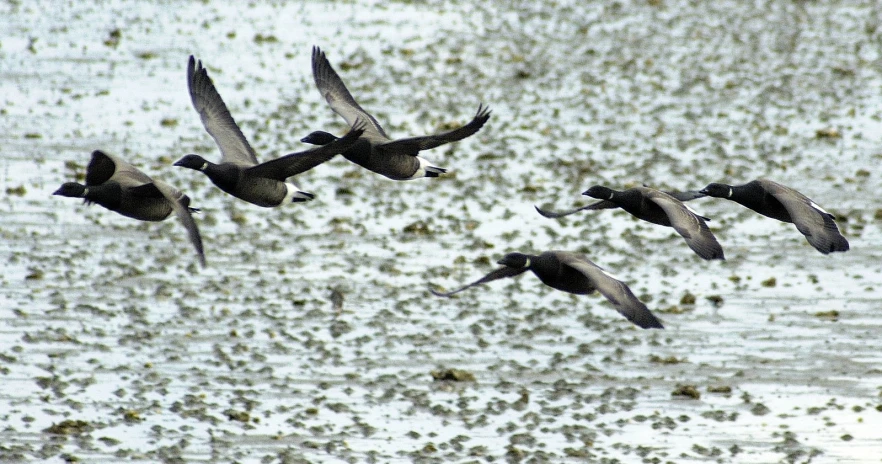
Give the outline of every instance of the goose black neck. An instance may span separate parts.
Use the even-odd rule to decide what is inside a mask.
[[[228,193],[233,192],[238,184],[241,172],[241,168],[231,163],[215,164],[207,161],[202,171],[215,185]]]
[[[83,197],[86,201],[98,204],[110,210],[117,210],[121,204],[122,198],[122,189],[118,183],[114,182],[109,182],[99,185],[87,186]]]

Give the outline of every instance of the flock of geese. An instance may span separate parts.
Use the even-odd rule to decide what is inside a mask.
[[[364,168],[393,180],[409,180],[427,177],[437,177],[447,171],[418,155],[423,151],[466,138],[478,132],[490,118],[490,109],[481,104],[474,118],[467,125],[439,134],[398,139],[390,138],[374,117],[358,104],[321,50],[313,46],[312,68],[315,84],[333,111],[345,119],[351,129],[340,138],[322,130],[313,132],[300,140],[318,147],[261,163],[224,103],[202,63],[190,55],[187,70],[187,82],[192,103],[206,130],[221,150],[221,162],[216,164],[192,153],[185,156],[173,165],[200,171],[224,192],[257,206],[272,207],[311,200],[315,195],[301,190],[291,178],[340,155]],[[767,217],[793,224],[820,253],[848,251],[850,245],[837,228],[834,216],[794,189],[766,179],[759,179],[737,186],[713,182],[699,191],[664,192],[645,186],[619,191],[603,186],[593,186],[582,194],[601,200],[576,209],[554,212],[536,208],[544,217],[557,218],[587,210],[620,208],[641,220],[673,228],[696,254],[705,260],[724,259],[723,249],[706,224],[707,219],[695,212],[683,202],[706,196],[729,199]],[[190,207],[190,198],[168,184],[152,178],[121,158],[95,150],[87,167],[84,185],[74,182],[65,183],[53,194],[84,199],[87,204],[95,203],[125,216],[144,221],[162,221],[174,212],[186,229],[202,266],[206,265],[201,235],[191,214],[200,210]],[[549,251],[536,255],[509,253],[497,262],[502,266],[475,282],[446,293],[430,290],[437,296],[450,296],[477,285],[531,271],[546,285],[568,293],[589,294],[597,290],[627,319],[641,328],[663,328],[662,324],[624,283],[582,255],[566,251]]]

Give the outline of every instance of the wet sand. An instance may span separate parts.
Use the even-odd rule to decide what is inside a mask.
[[[93,462],[880,462],[882,458],[882,321],[882,211],[880,201],[880,10],[871,2],[790,2],[758,8],[731,1],[702,5],[674,1],[551,6],[326,2],[287,6],[114,2],[100,8],[25,2],[0,6],[5,27],[0,28],[0,180],[4,266],[0,296],[0,462]],[[298,140],[316,128],[342,134],[346,128],[313,87],[309,62],[311,45],[320,45],[358,100],[394,138],[441,131],[469,121],[482,101],[494,114],[477,136],[423,154],[451,172],[442,178],[395,183],[338,158],[296,179],[316,200],[273,210],[250,206],[219,191],[203,175],[170,165],[187,152],[217,160],[220,154],[190,105],[184,73],[190,53],[203,60],[234,117],[262,160],[307,148]],[[694,190],[714,181],[743,183],[761,176],[794,186],[836,215],[852,250],[824,257],[793,228],[718,199],[691,202],[710,222],[726,253],[726,262],[702,262],[672,230],[636,221],[622,211],[590,211],[556,221],[540,217],[532,205],[561,209],[588,203],[579,193],[596,184]],[[182,227],[175,221],[141,223],[51,192],[82,174],[94,148],[119,155],[193,197],[210,267],[201,270]],[[507,251],[539,252],[550,249],[578,250],[623,279],[665,323],[665,331],[642,331],[628,324],[601,296],[571,296],[543,286],[531,275],[495,282],[444,300],[430,295],[429,283],[449,290],[484,275]],[[474,375],[475,382],[432,381],[432,370],[460,368]]]

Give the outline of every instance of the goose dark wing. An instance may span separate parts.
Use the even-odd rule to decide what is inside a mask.
[[[95,150],[87,167],[86,178],[86,185],[89,186],[102,184],[110,180],[117,182],[123,187],[133,187],[154,182],[151,178],[141,171],[129,163],[116,156],[105,153],[99,150]]]
[[[135,197],[146,199],[152,199],[163,198],[166,196],[156,187],[155,183],[152,182],[147,184],[143,184],[135,187],[131,187],[126,190],[130,193],[129,194]]]
[[[489,119],[491,111],[486,107],[481,104],[474,118],[467,124],[456,129],[446,132],[438,134],[399,139],[381,144],[376,147],[378,151],[394,154],[399,154],[416,155],[419,151],[431,149],[445,144],[462,140],[478,132]]]
[[[187,73],[188,86],[193,106],[199,114],[204,127],[215,141],[222,153],[222,162],[235,164],[246,167],[256,165],[258,161],[255,153],[231,115],[209,76],[201,61],[196,61],[194,57],[190,56]]]
[[[826,211],[803,194],[789,187],[765,179],[757,180],[768,193],[781,203],[788,212],[795,226],[818,251],[825,254],[836,251],[848,251],[849,243],[841,234],[835,222],[833,215]]]
[[[668,217],[672,227],[685,239],[689,247],[702,258],[707,260],[716,259],[725,259],[723,251],[721,246],[705,222],[705,218],[697,214],[682,202],[667,194],[653,189],[642,187],[645,197],[659,206]]]
[[[313,149],[284,156],[247,169],[246,174],[283,181],[287,178],[309,170],[329,160],[350,148],[356,142],[363,133],[365,124],[360,121],[345,136],[325,145]]]
[[[95,150],[92,154],[91,159],[87,167],[85,180],[87,186],[93,186],[102,184],[111,178],[116,171],[116,165],[112,158],[99,150]]]
[[[485,283],[500,279],[519,275],[527,271],[527,268],[516,268],[504,266],[491,272],[482,278],[458,289],[444,293],[433,290],[435,289],[430,289],[431,293],[437,296],[444,297],[448,297],[472,287]]]
[[[345,119],[352,128],[359,119],[366,121],[365,135],[369,138],[379,138],[388,140],[389,138],[375,118],[361,107],[352,96],[339,76],[328,61],[323,51],[318,47],[314,46],[312,52],[312,59],[313,75],[316,86],[333,111]]]
[[[591,281],[592,285],[624,316],[630,321],[641,328],[664,328],[662,324],[652,313],[633,293],[628,286],[586,258],[570,252],[554,252],[561,262],[579,272]]]
[[[191,213],[189,206],[189,201],[180,191],[161,181],[154,181],[154,185],[171,204],[177,216],[187,231],[190,240],[197,252],[201,265],[205,267],[206,263],[201,235]]]
[[[611,209],[620,207],[615,203],[608,200],[600,200],[602,201],[595,202],[585,206],[573,209],[556,212],[542,209],[534,205],[534,207],[540,215],[549,218],[558,218],[577,213],[584,210],[588,210]]]

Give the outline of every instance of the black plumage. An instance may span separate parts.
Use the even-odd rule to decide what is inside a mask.
[[[641,328],[663,328],[662,324],[632,292],[628,286],[585,257],[576,253],[564,251],[548,251],[537,255],[518,253],[509,253],[498,262],[502,266],[480,279],[456,290],[444,293],[431,290],[434,295],[448,297],[474,286],[503,278],[516,276],[530,270],[546,285],[565,292],[582,295],[598,291],[624,316],[630,321]]]
[[[125,216],[142,221],[162,221],[174,212],[187,230],[189,238],[197,252],[201,265],[206,266],[203,246],[200,233],[191,213],[198,210],[189,207],[191,199],[166,183],[151,178],[121,158],[97,150],[93,152],[87,169],[85,185],[73,182],[64,183],[53,195],[82,198],[89,204],[94,203]]]
[[[582,194],[614,203],[621,208],[639,219],[663,226],[672,227],[684,238],[691,249],[702,258],[708,260],[725,258],[722,248],[706,223],[707,218],[698,215],[681,201],[668,194],[652,188],[642,186],[620,191],[601,186],[593,186]]]
[[[549,218],[559,218],[571,215],[583,211],[589,210],[612,209],[619,208],[618,204],[609,200],[601,200],[584,206],[562,211],[553,211],[534,206],[538,213],[543,216]],[[706,195],[696,191],[692,191],[676,192],[673,191],[669,192],[663,192],[683,202],[692,200],[698,198],[705,197]]]
[[[212,136],[222,153],[221,164],[211,163],[198,155],[188,154],[174,165],[201,171],[220,189],[247,202],[264,207],[274,207],[289,203],[311,200],[315,195],[303,191],[289,178],[306,171],[331,159],[354,144],[363,133],[364,123],[354,120],[352,129],[343,137],[321,147],[288,155],[259,164],[254,151],[232,117],[204,67],[191,56],[188,65],[188,85],[193,106],[199,114],[206,131]]]
[[[427,160],[418,156],[419,152],[464,139],[478,132],[490,117],[490,110],[481,105],[472,121],[457,129],[439,134],[392,140],[373,116],[362,108],[353,97],[322,51],[318,47],[314,47],[312,56],[313,76],[318,89],[333,111],[343,117],[351,127],[358,120],[367,121],[367,126],[360,140],[350,148],[342,153],[345,158],[365,168],[394,180],[408,180],[426,177],[436,177],[447,170],[436,166]],[[306,143],[324,145],[332,142],[338,138],[326,131],[316,131],[301,139]]]
[[[719,183],[711,183],[700,192],[713,197],[729,199],[765,216],[784,222],[791,223],[806,237],[807,241],[821,253],[842,252],[849,250],[849,243],[841,234],[835,222],[835,217],[804,195],[794,189],[766,179],[757,179],[746,184],[737,186]]]

